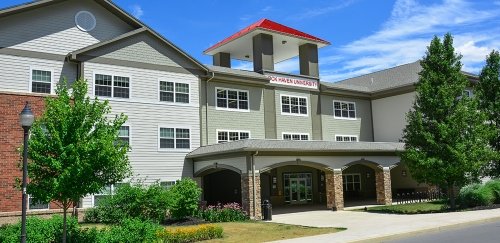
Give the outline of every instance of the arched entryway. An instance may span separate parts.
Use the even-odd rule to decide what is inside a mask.
[[[377,204],[377,174],[382,172],[383,170],[377,163],[365,160],[361,160],[350,163],[343,167],[342,175],[344,203],[346,207]]]
[[[223,204],[236,202],[241,205],[242,201],[241,171],[233,167],[227,166],[222,166],[218,165],[205,168],[196,174],[196,177],[201,177],[201,186],[203,190],[202,196],[207,205],[215,205],[219,203]]]

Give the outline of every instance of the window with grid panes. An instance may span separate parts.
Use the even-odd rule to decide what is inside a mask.
[[[179,128],[160,128],[160,148],[163,149],[189,149],[190,147],[190,131],[189,129]]]
[[[357,136],[341,135],[336,135],[335,137],[337,142],[357,142],[358,140]]]
[[[300,134],[288,133],[284,133],[283,136],[283,140],[292,140],[305,141],[309,140],[309,135],[307,134]]]
[[[106,97],[129,98],[130,96],[130,78],[128,77],[116,76],[100,74],[95,74],[95,95],[98,96]]]
[[[50,71],[36,70],[32,70],[31,83],[31,92],[36,93],[43,93],[50,94],[51,92],[52,77],[52,73]]]
[[[128,144],[130,143],[130,127],[128,126],[121,126],[119,130],[118,138],[125,143]]]
[[[344,191],[361,191],[361,178],[360,174],[347,174],[342,176],[343,178],[343,187]]]
[[[287,96],[283,95],[281,97],[282,113],[296,114],[301,115],[307,115],[307,99],[304,97]]]
[[[160,81],[160,101],[170,102],[183,103],[189,103],[189,84],[185,83],[180,83],[165,81]]]
[[[243,91],[217,88],[217,108],[231,109],[240,110],[248,110],[249,106],[248,95],[248,91]]]
[[[334,117],[337,118],[342,118],[355,119],[356,117],[356,111],[355,104],[356,103],[352,102],[334,101]]]
[[[239,131],[218,131],[217,137],[218,139],[218,143],[222,143],[231,141],[235,141],[240,140],[247,139],[250,137],[249,132]]]

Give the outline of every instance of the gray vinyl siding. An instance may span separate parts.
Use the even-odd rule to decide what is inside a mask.
[[[176,67],[193,68],[197,68],[193,63],[193,62],[181,55],[175,50],[156,38],[153,38],[149,33],[144,33],[131,37],[117,43],[112,44],[87,53],[86,54],[90,56],[107,58],[119,60],[145,63],[159,65],[163,65]]]
[[[48,60],[32,58],[4,55],[0,55],[0,90],[4,91],[19,92],[30,92],[29,88],[31,68],[44,70],[53,72],[53,78],[52,82],[53,88],[60,79],[65,77],[69,81],[73,81],[76,77],[76,65],[74,64],[64,63],[61,59],[61,61]]]
[[[311,108],[311,99],[309,91],[296,91],[279,89],[277,88],[275,92],[276,113],[277,139],[282,139],[282,132],[291,133],[309,133],[309,139],[312,140],[312,131]],[[282,114],[281,99],[281,95],[287,95],[303,97],[307,97],[307,109],[308,113],[307,116],[288,115]]]
[[[222,83],[219,83],[215,81],[210,81],[208,84],[208,144],[212,144],[217,143],[217,137],[216,130],[237,130],[250,131],[250,137],[256,139],[265,139],[264,117],[263,96],[263,88]],[[216,88],[224,88],[241,90],[245,90],[249,92],[249,112],[221,110],[216,109]],[[202,116],[205,116],[203,108],[202,112]]]
[[[89,84],[89,96],[93,97],[93,73],[106,72],[130,77],[131,88],[130,93],[130,99],[109,99],[113,114],[123,113],[129,117],[126,125],[130,125],[131,135],[131,144],[132,150],[129,154],[130,163],[133,169],[133,179],[141,179],[150,184],[158,180],[165,181],[170,181],[192,176],[192,164],[184,159],[188,151],[158,151],[158,127],[181,127],[190,129],[191,150],[200,146],[199,103],[198,90],[199,81],[196,76],[191,75],[158,71],[91,63],[87,62],[85,66],[85,76]],[[163,80],[190,82],[190,104],[186,105],[158,102],[158,81],[159,77]]]
[[[4,47],[48,53],[65,55],[72,51],[94,44],[100,41],[111,39],[117,36],[130,31],[132,27],[128,25],[118,18],[93,1],[89,0],[81,0],[77,1],[67,1],[46,7],[17,14],[2,18],[2,22],[0,25],[0,47]],[[97,23],[95,29],[89,32],[84,32],[78,29],[75,24],[75,14],[83,10],[88,11],[94,14]]]
[[[321,100],[323,140],[335,141],[335,135],[353,135],[358,136],[358,141],[373,141],[372,122],[370,102],[369,100],[357,99],[331,96],[327,95],[322,95]],[[356,112],[356,120],[338,119],[334,118],[333,101],[335,100],[340,101],[355,102]]]

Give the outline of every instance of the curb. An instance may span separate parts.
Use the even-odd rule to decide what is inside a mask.
[[[430,233],[439,232],[452,229],[465,227],[467,226],[484,223],[500,220],[500,215],[495,217],[489,218],[471,221],[458,223],[454,224],[435,227],[407,232],[394,234],[392,235],[380,236],[372,237],[364,239],[351,241],[350,242],[362,243],[373,242],[379,242],[399,239],[415,235],[422,233]]]

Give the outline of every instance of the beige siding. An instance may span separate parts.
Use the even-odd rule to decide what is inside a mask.
[[[90,63],[85,63],[85,76],[91,88],[93,84],[93,73],[98,72],[110,72],[114,74],[129,76],[131,81],[131,94],[130,99],[109,99],[113,114],[125,113],[129,118],[126,124],[130,126],[131,134],[131,144],[132,150],[129,154],[130,161],[133,169],[133,179],[143,179],[147,184],[158,180],[165,181],[177,180],[185,176],[192,176],[192,165],[189,161],[185,161],[185,157],[188,151],[178,151],[172,152],[158,151],[158,126],[190,128],[191,142],[191,150],[200,146],[199,121],[198,80],[197,76],[158,71]],[[158,78],[167,80],[189,82],[191,105],[179,105],[158,102]],[[89,88],[89,95],[93,97],[93,89]]]
[[[74,64],[65,63],[62,61],[47,60],[32,58],[21,57],[6,55],[0,55],[0,90],[4,91],[23,92],[30,92],[29,86],[30,80],[31,68],[44,70],[53,72],[53,86],[54,90],[57,82],[62,78],[66,78],[70,81],[73,81],[76,77],[76,65]]]
[[[277,138],[282,140],[282,133],[309,133],[309,139],[312,140],[312,131],[311,108],[311,99],[309,91],[300,91],[296,90],[292,91],[288,89],[286,90],[277,88],[275,93],[276,111]],[[286,95],[303,97],[307,97],[308,112],[307,116],[289,115],[281,112],[282,109],[281,104],[281,95]]]
[[[408,93],[374,100],[372,102],[374,130],[374,142],[398,142],[402,137],[402,132],[406,124],[406,113],[411,109],[415,96],[415,92]]]
[[[191,68],[197,68],[191,61],[182,56],[175,50],[159,40],[147,33],[144,33],[131,37],[117,43],[103,47],[86,54],[95,57],[99,56],[101,57],[119,60],[145,63],[178,67]]]
[[[212,144],[217,143],[217,137],[216,130],[237,130],[250,131],[250,137],[256,139],[265,139],[264,120],[263,95],[263,88],[222,83],[214,81],[210,81],[208,84],[208,144]],[[225,88],[241,90],[245,90],[249,92],[249,112],[228,110],[220,110],[216,109],[216,88]],[[201,116],[205,116],[204,112]]]
[[[372,124],[370,101],[368,100],[339,97],[326,95],[322,95],[321,100],[323,140],[335,141],[335,135],[353,135],[358,136],[358,141],[373,141]],[[352,120],[334,118],[333,100],[342,101],[355,102],[356,112],[356,119]]]
[[[90,0],[81,0],[77,1],[67,1],[47,7],[14,15],[3,18],[0,27],[0,47],[6,47],[25,50],[65,55],[72,51],[91,45],[103,40],[107,40],[132,30],[131,27],[96,3]],[[95,29],[89,32],[84,32],[78,29],[75,24],[75,14],[82,10],[89,11],[95,15],[97,23]]]

